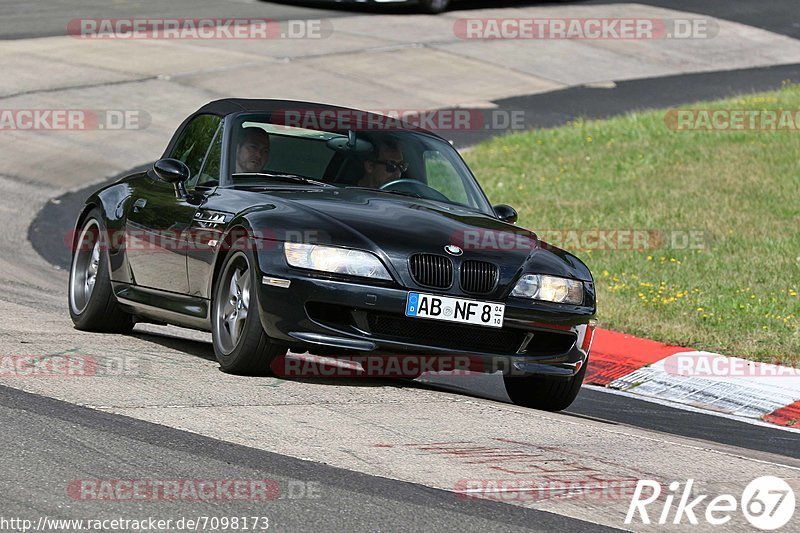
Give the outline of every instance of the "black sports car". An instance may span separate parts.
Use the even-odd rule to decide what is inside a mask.
[[[69,285],[69,310],[77,329],[113,332],[129,332],[135,322],[168,323],[212,332],[214,350],[223,370],[236,373],[269,372],[270,364],[289,349],[323,355],[373,354],[377,356],[423,354],[433,357],[467,356],[487,373],[502,369],[508,395],[517,404],[552,410],[563,409],[573,401],[582,383],[594,329],[595,289],[589,269],[573,255],[538,240],[535,234],[514,225],[518,213],[508,205],[492,206],[458,152],[443,138],[392,117],[319,104],[286,101],[227,99],[209,103],[188,118],[178,129],[161,158],[148,171],[129,175],[89,196],[76,224]]]

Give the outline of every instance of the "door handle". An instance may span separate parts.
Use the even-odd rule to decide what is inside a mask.
[[[142,210],[146,205],[147,204],[147,200],[143,198],[140,198],[134,202],[134,212],[138,212]]]

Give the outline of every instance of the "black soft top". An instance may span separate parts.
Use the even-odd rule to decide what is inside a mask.
[[[254,99],[232,98],[226,98],[213,101],[206,104],[198,110],[196,114],[213,114],[221,116],[225,116],[229,114],[241,112],[273,112],[279,110],[296,109],[323,110],[327,109],[346,110],[355,110],[353,109],[327,104],[301,101],[270,99]]]
[[[207,103],[192,115],[211,114],[223,117],[228,115],[242,112],[265,113],[283,112],[296,109],[307,111],[328,111],[332,110],[343,111],[350,111],[361,113],[366,117],[377,117],[390,118],[380,114],[336,105],[313,102],[291,100],[263,99],[224,98]],[[441,136],[420,127],[412,126],[407,130],[426,134],[444,140]]]

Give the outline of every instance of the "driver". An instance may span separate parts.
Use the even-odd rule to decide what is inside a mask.
[[[236,150],[236,173],[252,173],[262,171],[268,160],[270,149],[270,137],[268,133],[259,127],[249,127],[243,129],[240,133]]]
[[[363,175],[357,185],[372,188],[379,188],[387,183],[399,179],[408,168],[399,144],[395,139],[385,139],[377,142],[377,149],[375,149],[369,158],[363,161]]]

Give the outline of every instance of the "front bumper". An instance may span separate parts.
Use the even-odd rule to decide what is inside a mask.
[[[405,317],[406,300],[409,290],[433,293],[437,291],[404,288],[394,283],[376,284],[319,273],[289,268],[278,254],[260,254],[261,271],[259,291],[259,314],[262,325],[270,337],[295,349],[328,356],[411,354],[428,357],[447,356],[465,356],[478,364],[471,367],[487,372],[502,371],[506,374],[521,375],[539,374],[569,377],[577,373],[588,358],[592,335],[593,309],[577,306],[565,306],[508,298],[503,328],[471,326],[435,320]]]

